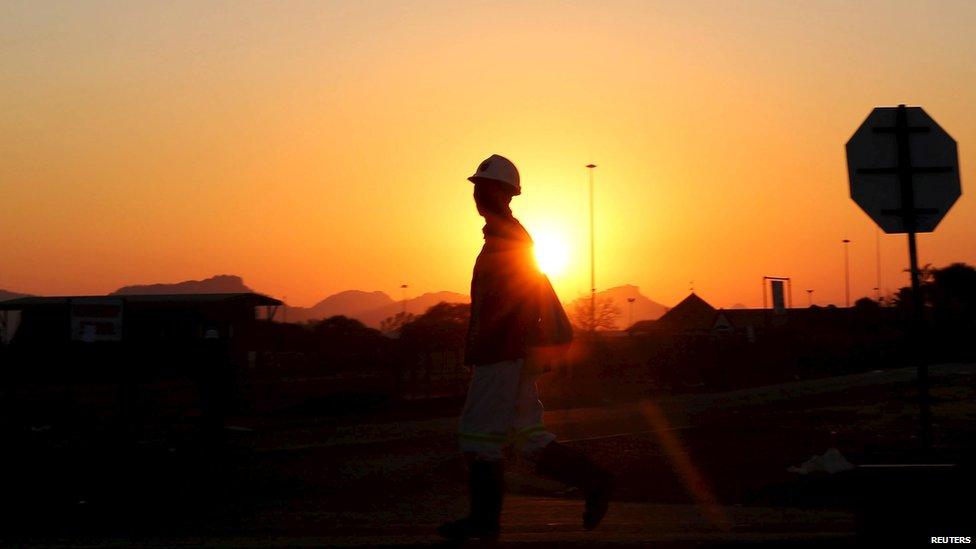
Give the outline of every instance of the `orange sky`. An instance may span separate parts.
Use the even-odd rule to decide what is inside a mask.
[[[633,283],[651,298],[671,306],[686,294],[691,280],[700,294],[717,306],[761,304],[761,275],[792,276],[796,304],[806,304],[805,287],[818,303],[843,302],[843,237],[852,239],[853,295],[866,295],[875,285],[875,228],[848,198],[844,143],[874,105],[920,104],[958,140],[964,194],[935,234],[919,236],[921,263],[976,262],[976,201],[967,193],[975,175],[967,155],[976,139],[976,43],[974,2],[571,2],[359,2],[4,3],[0,8],[0,288],[40,294],[104,293],[124,284],[201,279],[221,272],[241,275],[250,286],[303,306],[341,289],[383,290],[398,298],[400,283],[411,284],[410,294],[439,290],[465,291],[482,236],[465,177],[491,152],[506,155],[520,167],[524,190],[513,209],[530,231],[555,234],[569,242],[569,267],[553,281],[565,299],[589,288],[586,162],[597,162],[597,287]],[[906,285],[906,238],[885,234],[882,238],[883,288]]]

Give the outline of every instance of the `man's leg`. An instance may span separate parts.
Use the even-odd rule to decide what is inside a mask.
[[[541,450],[537,463],[536,470],[539,475],[579,488],[584,491],[585,507],[582,517],[583,527],[588,530],[595,529],[605,516],[614,488],[613,474],[595,464],[582,454],[553,440]]]
[[[476,367],[467,396],[459,427],[459,443],[468,464],[469,476],[470,513],[468,517],[444,524],[437,530],[442,536],[453,539],[481,538],[496,539],[500,530],[499,520],[504,492],[504,474],[502,448],[508,443],[509,433],[515,414],[515,405],[518,389],[518,375],[521,365],[520,361],[507,361]]]
[[[583,515],[583,527],[588,530],[596,528],[605,516],[613,489],[613,479],[611,474],[593,463],[583,455],[555,441],[555,436],[546,430],[542,422],[544,410],[536,388],[537,375],[527,375],[522,377],[520,385],[516,421],[516,443],[523,457],[535,465],[537,474],[582,489],[585,497],[585,509]]]
[[[523,459],[534,465],[537,461],[542,450],[557,437],[548,431],[543,424],[544,407],[539,398],[536,383],[539,377],[539,373],[526,373],[520,376],[516,409],[516,414],[513,425],[514,429],[514,443]]]

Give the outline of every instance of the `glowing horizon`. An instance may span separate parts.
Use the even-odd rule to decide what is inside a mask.
[[[366,1],[273,5],[242,2],[228,5],[88,2],[82,4],[8,3],[0,20],[0,143],[0,289],[38,294],[101,294],[125,285],[202,279],[221,273],[240,275],[249,286],[303,306],[346,289],[381,290],[396,298],[405,282],[413,295],[444,290],[466,293],[482,235],[466,178],[489,153],[503,154],[518,164],[524,193],[513,201],[514,212],[540,244],[540,258],[564,302],[589,293],[589,207],[585,164],[596,163],[596,288],[635,284],[645,296],[670,307],[684,298],[693,279],[697,293],[717,307],[761,305],[761,276],[792,276],[795,305],[805,305],[807,287],[818,304],[843,303],[843,238],[851,239],[852,299],[875,295],[875,227],[848,197],[843,145],[874,105],[922,105],[959,143],[963,195],[935,233],[919,236],[920,264],[976,263],[976,202],[970,198],[969,144],[976,141],[976,114],[968,98],[976,93],[975,3],[831,2],[795,6],[769,0],[731,6],[723,2],[505,3],[490,5]],[[908,285],[904,236],[881,235],[882,293]]]

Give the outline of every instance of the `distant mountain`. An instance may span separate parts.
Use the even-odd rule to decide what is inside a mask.
[[[304,322],[310,320],[317,320],[337,315],[342,315],[354,318],[363,313],[385,307],[394,303],[393,299],[385,293],[380,291],[368,292],[356,290],[347,290],[327,297],[311,307],[288,307],[286,319],[290,322]]]
[[[217,275],[203,280],[192,280],[168,284],[164,283],[144,285],[131,285],[120,288],[110,295],[116,295],[151,294],[155,295],[164,294],[188,294],[211,293],[238,293],[255,292],[245,285],[241,277],[234,275]]]
[[[404,301],[394,300],[384,292],[367,292],[351,290],[329,296],[312,307],[287,307],[287,318],[288,322],[302,322],[318,320],[339,314],[359,320],[369,326],[378,328],[383,320],[403,311]],[[635,297],[633,308],[634,321],[656,319],[663,315],[669,308],[641,295],[637,286],[625,285],[598,292],[598,297],[610,297],[620,309],[621,315],[618,323],[622,329],[628,320],[629,308],[628,297]],[[469,295],[445,291],[424,294],[406,301],[406,312],[420,315],[432,306],[441,302],[456,303],[470,303]],[[576,301],[589,299],[583,297]]]
[[[0,290],[0,301],[3,301],[23,297],[29,296],[29,294],[25,294],[13,292],[1,289]]]
[[[406,301],[406,309],[408,313],[421,314],[431,307],[441,302],[454,303],[469,303],[471,299],[467,295],[446,291],[426,293]],[[369,326],[379,327],[382,320],[395,315],[403,310],[404,305],[402,300],[361,314],[357,318]]]
[[[378,328],[383,320],[403,311],[405,302],[394,300],[383,291],[367,292],[353,290],[331,295],[310,308],[287,307],[287,322],[301,322],[318,320],[336,315],[342,315],[359,320],[369,326]],[[406,312],[420,315],[432,306],[441,302],[456,303],[468,303],[470,298],[466,295],[447,291],[426,293],[406,301]]]
[[[378,328],[383,320],[403,311],[404,302],[393,298],[381,291],[348,290],[328,296],[311,307],[300,307],[288,306],[286,311],[279,310],[277,318],[296,323],[318,320],[337,315],[342,315],[359,320],[369,326]],[[234,275],[217,275],[206,279],[169,283],[123,286],[111,295],[154,294],[239,293],[256,291],[246,285],[241,277]],[[630,306],[626,299],[633,297],[633,321],[656,319],[663,315],[668,308],[640,294],[638,286],[624,285],[598,292],[598,297],[610,297],[621,312],[618,324],[622,329],[628,321]],[[469,295],[446,291],[428,293],[406,300],[406,309],[408,313],[421,314],[432,306],[441,302],[456,303],[470,303]],[[0,290],[0,299],[8,299],[22,295]],[[567,305],[568,310],[576,303],[589,297],[582,297]]]
[[[288,306],[286,311],[279,310],[277,318],[296,323],[322,319],[337,315],[342,315],[360,320],[364,324],[378,328],[383,320],[403,310],[403,302],[395,300],[382,291],[369,291],[349,290],[328,296],[311,307],[298,307]],[[240,276],[232,275],[217,275],[203,280],[192,280],[175,283],[164,283],[123,286],[110,295],[159,294],[236,293],[257,292],[245,284]],[[428,308],[440,302],[467,303],[470,299],[465,295],[447,291],[429,293],[407,300],[406,308],[409,313],[420,314],[425,312]],[[10,293],[13,298],[21,295]]]
[[[626,330],[629,318],[630,310],[629,298],[635,298],[633,305],[633,323],[643,320],[655,320],[662,316],[669,308],[640,294],[638,287],[633,285],[624,285],[597,292],[597,299],[610,297],[620,311],[620,316],[617,323],[618,328]],[[589,295],[578,298],[567,304],[567,312],[571,311],[574,307],[581,303],[588,306]]]

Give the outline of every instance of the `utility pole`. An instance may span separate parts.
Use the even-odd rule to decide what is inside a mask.
[[[590,327],[593,332],[596,328],[595,323],[596,292],[595,275],[595,239],[594,216],[594,178],[593,171],[597,166],[591,163],[586,166],[589,173],[589,202],[591,245],[591,288]]]
[[[875,289],[876,295],[876,300],[880,303],[882,302],[881,291],[881,263],[880,240],[880,228],[876,226],[876,285]]]
[[[850,239],[843,239],[842,242],[844,245],[844,259],[845,281],[845,306],[849,308],[850,306],[850,280],[849,257],[849,247]]]
[[[912,327],[907,336],[910,342],[911,356],[917,364],[921,448],[929,450],[932,439],[931,413],[928,390],[928,358],[925,354],[929,347],[918,261],[916,233],[932,232],[961,194],[957,145],[954,139],[920,107],[911,107],[901,104],[896,107],[879,107],[874,109],[846,144],[851,197],[885,232],[907,234],[912,293]]]
[[[921,209],[916,209],[913,173],[921,169],[913,164],[909,136],[913,130],[908,123],[905,104],[900,104],[896,112],[894,132],[896,140],[897,156],[896,172],[900,182],[901,212],[904,226],[908,234],[909,252],[909,264],[911,279],[913,314],[913,353],[917,366],[922,447],[926,450],[930,449],[932,434],[928,374],[928,364],[923,354],[922,346],[927,336],[925,332],[924,307],[917,256],[916,232],[918,231],[918,214],[927,213]]]

